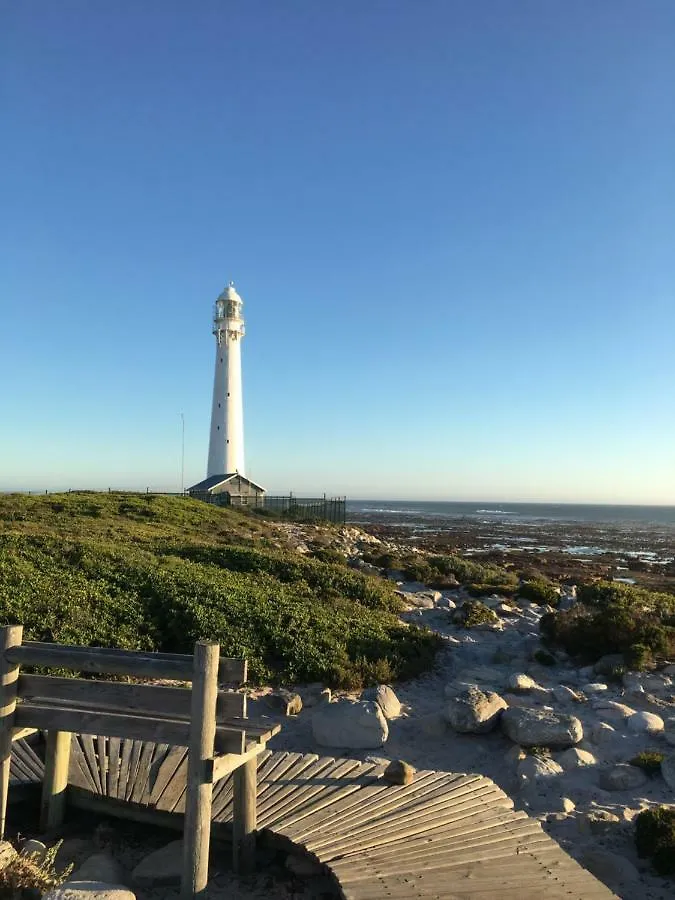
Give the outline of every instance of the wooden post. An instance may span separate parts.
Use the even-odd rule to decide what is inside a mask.
[[[48,832],[57,829],[62,823],[64,818],[70,754],[72,736],[70,732],[51,730],[47,733],[46,746],[45,769],[42,793],[40,823],[41,831]]]
[[[234,771],[233,776],[233,865],[235,873],[246,874],[252,872],[254,868],[255,858],[257,817],[256,803],[257,799],[257,766],[258,760],[255,755]]]
[[[183,843],[183,872],[181,890],[181,900],[191,900],[204,896],[207,887],[211,822],[215,720],[218,683],[219,643],[198,642],[195,646],[191,706],[190,742],[188,750],[188,763]]]
[[[4,839],[9,788],[12,744],[12,732],[17,693],[17,687],[19,672],[19,665],[10,663],[5,657],[5,651],[10,647],[20,645],[22,641],[23,626],[17,625],[0,627],[0,839]]]

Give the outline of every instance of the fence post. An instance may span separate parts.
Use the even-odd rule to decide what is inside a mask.
[[[68,732],[53,730],[48,732],[46,741],[45,764],[45,769],[42,793],[40,823],[41,830],[47,832],[55,830],[62,824],[64,817],[72,734]]]
[[[219,643],[197,642],[194,649],[190,734],[183,841],[183,870],[181,890],[181,900],[192,900],[202,894],[207,887],[211,822],[216,703],[218,686]]]
[[[23,625],[11,625],[0,628],[0,839],[4,839],[9,788],[14,714],[16,706],[19,666],[6,661],[5,653],[8,648],[20,645],[22,641]]]
[[[258,759],[254,756],[236,769],[233,775],[233,866],[235,873],[244,874],[252,872],[254,868],[256,841],[257,815],[256,805],[257,801],[257,767]]]

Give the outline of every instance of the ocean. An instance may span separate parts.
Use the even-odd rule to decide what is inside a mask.
[[[478,522],[537,522],[593,524],[660,526],[675,529],[675,506],[656,506],[530,503],[476,502],[347,500],[347,517],[351,520],[380,522],[390,524],[424,524],[430,521],[465,519],[472,519]]]

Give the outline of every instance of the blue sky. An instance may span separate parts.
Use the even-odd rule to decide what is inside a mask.
[[[670,0],[569,0],[559,3],[536,0],[408,0],[249,2],[154,0],[29,0],[21,4],[0,0],[1,253],[0,272],[0,489],[122,486],[176,489],[180,481],[181,411],[186,423],[185,481],[196,481],[205,474],[213,361],[212,302],[231,278],[245,301],[244,375],[248,474],[274,491],[335,492],[364,497],[675,503],[675,4]]]

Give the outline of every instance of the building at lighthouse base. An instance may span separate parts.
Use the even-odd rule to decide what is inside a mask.
[[[247,506],[264,506],[265,489],[239,473],[230,474],[212,475],[188,488],[188,492],[191,497],[220,505]]]

